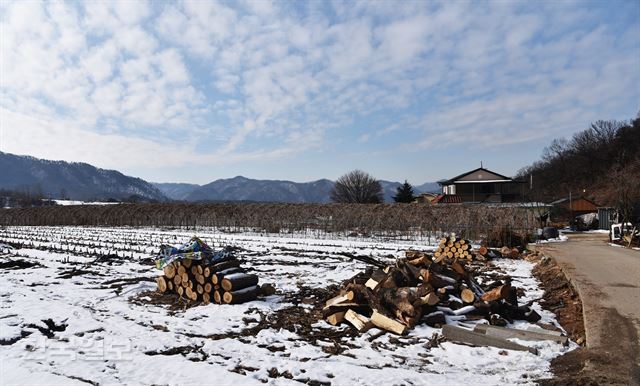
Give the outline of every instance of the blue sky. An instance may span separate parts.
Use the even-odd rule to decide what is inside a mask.
[[[44,158],[86,162],[153,181],[206,183],[216,179],[242,175],[252,178],[303,181],[337,177],[357,167],[385,180],[407,180],[416,184],[454,176],[481,164],[507,176],[535,160],[553,138],[569,136],[599,119],[631,119],[640,111],[640,1],[554,2],[387,2],[315,1],[151,2],[19,2],[1,2],[0,115],[0,150]]]

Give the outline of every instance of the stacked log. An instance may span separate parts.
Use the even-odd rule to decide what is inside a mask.
[[[457,237],[453,233],[452,235],[442,238],[436,251],[434,254],[434,259],[438,262],[440,262],[447,258],[450,259],[462,259],[471,261],[476,256],[471,245],[470,241]]]
[[[343,285],[339,293],[334,297],[326,301],[323,311],[323,316],[328,323],[336,325],[345,321],[362,333],[373,326],[398,334],[403,334],[418,324],[426,324],[433,327],[439,327],[451,321],[471,320],[476,321],[484,319],[491,325],[503,325],[516,319],[521,319],[535,322],[541,317],[528,306],[518,306],[517,289],[511,286],[510,279],[492,282],[482,287],[475,279],[472,264],[468,259],[468,255],[461,253],[470,250],[460,248],[459,258],[454,257],[457,251],[447,251],[447,258],[441,258],[423,252],[407,251],[407,257],[399,259],[394,264],[381,269],[370,269],[364,274],[359,274]],[[448,252],[452,252],[453,258],[449,258]],[[446,245],[453,239],[447,238]],[[462,245],[470,245],[465,241]]]
[[[234,256],[222,261],[211,263],[201,260],[184,259],[172,262],[163,268],[163,274],[157,278],[157,290],[161,293],[175,293],[186,300],[194,302],[199,301],[203,304],[214,302],[220,304],[237,304],[255,300],[262,291],[258,284],[259,278],[254,274],[249,273],[240,266],[240,262]]]

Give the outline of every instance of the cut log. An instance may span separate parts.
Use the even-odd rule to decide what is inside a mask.
[[[182,280],[180,275],[176,274],[173,279],[174,287],[178,287],[181,286]]]
[[[326,321],[330,324],[335,326],[341,323],[344,319],[346,312],[342,311],[343,312],[337,312],[326,317]]]
[[[437,304],[440,300],[436,293],[432,292],[431,292],[427,294],[427,295],[420,298],[420,301],[422,305],[426,305],[433,306]]]
[[[236,291],[230,292],[224,292],[223,299],[224,303],[229,304],[236,304],[243,303],[257,299],[258,292],[259,290],[257,284],[249,287],[245,287]]]
[[[372,289],[370,290],[375,290],[379,284],[380,283],[372,278],[369,278],[365,284],[365,287]]]
[[[197,271],[196,274],[201,275],[203,275],[204,270],[202,265],[198,265],[197,267]]]
[[[433,272],[429,269],[422,269],[420,272],[424,282],[429,284],[435,288],[439,288],[444,287],[449,285],[453,285],[457,283],[456,280],[443,275],[437,274]]]
[[[196,287],[196,290],[197,294],[202,295],[204,292],[204,287],[200,284],[199,283]]]
[[[484,301],[494,301],[502,299],[506,299],[508,298],[511,286],[508,284],[503,285],[486,292],[481,298]]]
[[[350,309],[344,314],[344,320],[346,320],[350,323],[360,332],[364,332],[370,329],[374,325],[368,317],[361,315]]]
[[[369,305],[354,303],[350,303],[342,303],[336,304],[326,307],[322,308],[323,317],[326,318],[331,315],[337,313],[341,312],[345,312],[349,309],[351,309],[358,313],[364,314],[368,314],[371,310]]]
[[[182,286],[178,286],[176,290],[178,294],[178,295],[182,296],[184,293],[184,288]]]
[[[196,274],[197,276],[197,267],[196,265],[192,265],[190,269],[191,274],[195,276]]]
[[[189,281],[189,277],[187,273],[186,272],[181,275],[181,280],[184,286]]]
[[[330,307],[336,305],[340,303],[345,303],[350,301],[349,297],[347,294],[343,294],[332,298],[326,301],[325,304],[325,308]]]
[[[270,296],[275,294],[276,293],[276,289],[273,285],[268,283],[265,283],[260,286],[260,293],[264,296]]]
[[[396,334],[401,335],[405,334],[407,330],[407,326],[378,312],[377,310],[373,310],[373,313],[371,317],[371,322],[377,327],[384,330],[392,332]]]
[[[467,288],[463,288],[460,294],[460,296],[463,302],[468,304],[473,303],[474,303],[475,299],[475,295],[474,292]]]
[[[193,261],[192,260],[187,258],[182,260],[182,265],[187,269],[191,267]]]
[[[213,293],[213,298],[215,303],[220,304],[222,303],[222,295],[221,295],[219,290],[215,290]]]
[[[210,297],[209,293],[206,292],[202,294],[203,303],[205,304],[205,305],[210,303]]]
[[[186,269],[184,265],[180,264],[177,269],[177,274],[181,276],[186,273]]]
[[[230,260],[218,263],[211,266],[211,270],[214,272],[218,272],[226,270],[226,269],[238,267],[240,266],[240,262],[239,261],[234,259],[235,260]]]
[[[185,294],[187,298],[191,299],[193,295],[193,290],[191,288],[187,287],[185,290]]]
[[[210,283],[206,283],[204,286],[204,293],[209,294],[210,294],[213,288],[213,285]]]
[[[161,293],[163,293],[167,291],[167,284],[165,278],[166,277],[161,276],[159,278],[158,276],[156,280],[157,282],[157,290]]]
[[[174,290],[174,284],[172,280],[167,280],[167,288],[169,292],[170,290],[170,292]]]
[[[211,274],[211,270],[207,265],[203,270],[203,275],[205,278],[206,279],[210,278]]]
[[[490,346],[505,349],[521,351],[527,351],[537,355],[537,349],[528,347],[512,342],[508,340],[490,336],[484,334],[471,331],[458,327],[450,325],[444,325],[442,328],[442,333],[445,338],[450,341],[473,345],[476,346]]]
[[[444,313],[440,311],[436,311],[431,313],[424,316],[423,316],[422,320],[423,322],[431,327],[440,328],[444,325],[446,324],[446,319]]]
[[[213,284],[217,284],[220,285],[222,280],[225,275],[227,275],[244,272],[245,271],[241,268],[237,267],[234,267],[218,272],[212,274],[211,280]]]
[[[163,268],[164,274],[167,278],[168,279],[173,279],[176,273],[176,271],[175,267],[171,264],[170,264]]]
[[[200,274],[196,274],[195,279],[196,277],[196,280],[199,284],[204,285],[205,281],[205,279],[204,275]]]

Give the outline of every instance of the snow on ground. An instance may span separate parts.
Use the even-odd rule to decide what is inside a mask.
[[[0,230],[0,243],[23,245],[20,249],[5,249],[0,255],[0,262],[23,260],[37,265],[26,268],[0,268],[0,384],[80,384],[90,382],[105,384],[184,384],[282,385],[303,383],[344,385],[435,384],[531,384],[538,378],[550,376],[549,365],[551,359],[576,346],[563,347],[554,343],[518,342],[538,348],[540,355],[482,347],[471,347],[446,342],[430,349],[429,340],[441,330],[422,325],[402,337],[387,334],[380,336],[375,328],[360,336],[351,336],[348,326],[334,327],[319,319],[303,325],[278,325],[271,320],[298,312],[301,321],[312,305],[290,303],[299,291],[320,290],[351,277],[365,268],[364,263],[345,257],[342,253],[371,256],[382,260],[402,256],[407,248],[432,249],[436,247],[409,241],[319,239],[290,236],[214,232],[197,232],[209,244],[216,247],[229,245],[243,248],[239,253],[246,266],[255,271],[263,282],[274,283],[279,291],[274,296],[240,305],[211,305],[175,310],[165,304],[157,304],[139,294],[155,289],[154,277],[159,275],[147,258],[162,243],[180,243],[196,232],[176,230],[66,227],[12,227]],[[522,303],[540,298],[542,293],[531,273],[532,264],[522,260],[497,260],[493,269],[511,274],[514,284],[525,289]],[[543,316],[543,322],[556,324],[552,313],[543,310],[534,300],[532,307]],[[512,327],[527,328],[528,322],[518,322]],[[310,303],[325,301],[311,296]],[[108,260],[95,255],[112,255]]]

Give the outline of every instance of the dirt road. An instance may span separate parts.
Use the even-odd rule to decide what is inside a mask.
[[[580,294],[583,304],[587,345],[588,350],[579,354],[585,356],[586,363],[583,372],[592,375],[597,379],[624,384],[640,384],[640,252],[623,248],[608,246],[606,234],[572,234],[567,242],[539,245],[535,248],[556,259]]]

